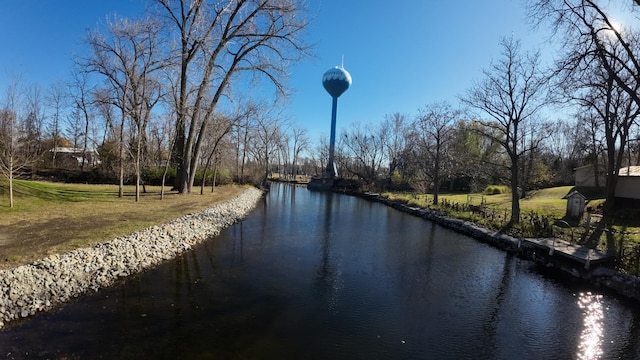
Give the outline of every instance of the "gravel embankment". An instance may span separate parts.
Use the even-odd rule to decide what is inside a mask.
[[[9,270],[0,270],[0,329],[8,322],[51,309],[91,290],[95,291],[113,284],[117,279],[134,274],[172,258],[189,249],[194,245],[206,239],[219,234],[222,229],[233,224],[247,215],[255,206],[262,194],[260,190],[252,188],[245,191],[238,197],[198,213],[187,215],[160,226],[155,226],[88,248],[79,249],[68,253],[50,256],[27,265],[20,266]]]

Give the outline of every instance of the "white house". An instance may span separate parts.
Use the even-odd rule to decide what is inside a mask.
[[[63,161],[70,162],[69,165],[73,164],[81,166],[84,161],[85,165],[95,166],[100,164],[99,154],[96,149],[85,149],[81,148],[65,147],[56,147],[48,150]]]
[[[640,206],[640,166],[629,166],[620,169],[618,173],[618,181],[615,192],[616,199],[616,203],[625,206]]]
[[[618,169],[618,181],[615,192],[616,202],[619,205],[625,207],[640,207],[640,166],[629,166]],[[581,187],[595,187],[595,174],[593,170],[593,165],[587,165],[581,167],[575,168],[575,185]],[[600,186],[604,187],[606,183],[605,171],[603,170],[598,172]]]

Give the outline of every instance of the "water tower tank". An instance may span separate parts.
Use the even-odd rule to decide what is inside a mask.
[[[333,97],[338,97],[344,93],[350,86],[352,82],[351,75],[343,68],[337,66],[329,70],[324,73],[322,80],[323,85],[326,91]]]

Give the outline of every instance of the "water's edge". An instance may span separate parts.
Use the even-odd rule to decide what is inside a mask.
[[[40,312],[52,310],[69,301],[90,291],[95,291],[113,284],[119,279],[138,273],[171,259],[190,249],[195,245],[207,239],[219,235],[220,231],[244,218],[255,206],[264,193],[256,188],[249,188],[235,198],[202,211],[184,216],[159,226],[153,226],[107,242],[61,254],[52,255],[29,264],[0,271],[0,330],[6,323],[32,316]]]
[[[482,227],[474,223],[449,217],[439,212],[429,209],[410,206],[403,202],[390,200],[377,194],[344,191],[337,191],[337,193],[353,196],[384,204],[400,211],[432,221],[460,233],[503,250],[516,253],[523,258],[543,265],[547,268],[554,269],[591,284],[595,287],[604,288],[618,295],[640,303],[640,278],[632,275],[626,274],[604,266],[595,266],[589,269],[585,269],[577,264],[552,258],[545,253],[531,248],[525,249],[520,239]]]

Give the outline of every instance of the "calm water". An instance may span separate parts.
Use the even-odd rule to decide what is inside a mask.
[[[274,185],[271,192],[247,219],[181,257],[109,289],[83,298],[53,313],[43,314],[0,333],[0,358],[105,359],[597,359],[640,359],[640,310],[634,305],[549,275],[541,275],[530,263],[418,218],[358,198],[309,191],[299,187]]]

